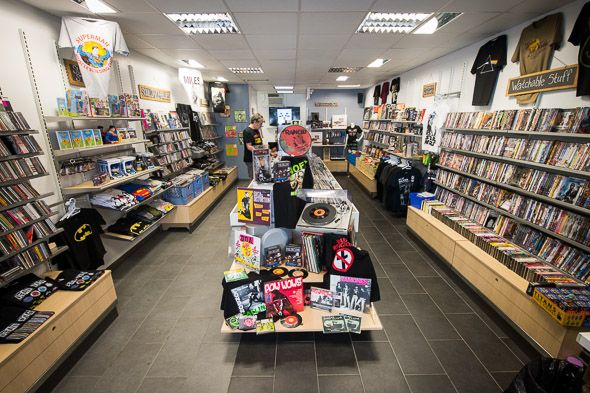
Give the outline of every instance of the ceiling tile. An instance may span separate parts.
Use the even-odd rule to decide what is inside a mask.
[[[307,12],[312,11],[329,11],[338,10],[339,12],[350,11],[368,11],[374,0],[301,0],[301,11]]]
[[[298,59],[321,59],[322,62],[332,63],[340,53],[340,50],[332,49],[324,49],[326,50],[318,49],[303,49],[299,48],[297,52],[298,54]]]
[[[111,6],[119,11],[124,12],[153,11],[152,12],[158,11],[151,4],[146,1],[142,0],[107,0],[106,2]]]
[[[473,28],[468,33],[479,33],[490,36],[509,29],[520,24],[534,19],[538,15],[531,13],[515,13],[511,12],[502,14],[494,19]]]
[[[354,34],[348,42],[346,43],[345,48],[350,49],[387,49],[391,47],[404,36],[401,34]]]
[[[298,17],[298,13],[265,13],[263,18],[260,13],[235,13],[234,16],[236,22],[239,26],[240,31],[244,34],[257,34],[266,33],[264,34],[277,33],[283,35],[297,34]]]
[[[241,50],[208,50],[209,54],[218,60],[241,60],[239,59],[247,60],[251,60],[255,59],[254,55],[253,55],[251,50],[247,49]]]
[[[465,13],[461,15],[457,18],[441,28],[439,31],[440,33],[451,34],[460,34],[466,32],[471,29],[484,23],[491,21],[495,18],[502,14],[498,13],[490,12],[484,12],[482,13]]]
[[[523,13],[535,13],[539,15],[549,12],[570,3],[575,0],[524,0],[524,1],[510,10],[510,12]]]
[[[265,49],[269,50],[276,49],[295,49],[297,46],[297,39],[296,35],[283,35],[270,34],[266,35],[246,35],[246,39],[255,53],[257,49]]]
[[[395,12],[406,13],[415,12],[428,13],[437,11],[447,4],[450,0],[377,0],[375,4],[370,8],[374,11],[379,12]]]
[[[154,46],[152,45],[140,38],[136,35],[129,33],[128,33],[123,36],[127,45],[130,49],[143,49],[154,48]]]
[[[119,23],[123,32],[130,32],[134,34],[178,34],[182,32],[177,26],[161,13],[142,12],[140,13],[128,13],[112,14],[109,18]]]
[[[249,49],[243,35],[235,34],[216,35],[210,34],[193,35],[192,38],[201,46],[206,49],[211,50],[220,50]]]
[[[162,12],[168,13],[185,12],[191,12],[195,13],[200,12],[227,12],[228,10],[222,0],[201,0],[197,1],[193,0],[145,0],[147,1]]]
[[[196,49],[200,48],[198,44],[188,36],[183,34],[179,35],[146,34],[141,34],[143,35],[138,35],[139,38],[149,43],[157,48],[164,49]]]
[[[342,49],[346,42],[351,38],[352,32],[350,34],[334,35],[308,35],[303,32],[299,37],[298,49],[318,49],[322,50],[327,49],[333,49],[338,50]]]
[[[272,50],[262,49],[258,49],[255,51],[257,59],[264,60],[292,60],[296,59],[297,52],[296,49],[282,49]]]
[[[380,49],[344,49],[334,62],[334,66],[339,67],[351,67],[360,66],[365,67],[374,60],[381,57],[385,51]]]
[[[394,48],[422,48],[426,49],[433,48],[437,48],[441,46],[446,44],[457,37],[455,34],[451,34],[440,32],[436,32],[435,34],[429,35],[424,35],[408,34],[397,43],[394,46]]]
[[[485,0],[454,0],[443,7],[443,11],[454,12],[468,12],[472,13],[483,12],[504,12],[522,2],[524,0],[497,0],[493,1]]]
[[[292,0],[259,0],[255,1],[249,0],[224,0],[232,12],[279,12],[298,11],[298,1]]]
[[[313,13],[301,13],[300,20],[300,34],[350,34],[354,33],[367,14],[363,12],[317,12]]]
[[[224,66],[228,68],[233,67],[258,67],[261,65],[255,60],[221,60],[220,63],[224,65]]]

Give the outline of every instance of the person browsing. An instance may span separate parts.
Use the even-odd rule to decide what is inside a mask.
[[[251,180],[253,177],[253,155],[252,153],[256,146],[263,145],[261,133],[260,129],[264,122],[264,118],[260,113],[256,113],[251,116],[250,125],[244,129],[243,134],[243,140],[245,148],[244,151],[244,156],[243,158],[248,170],[248,175]]]

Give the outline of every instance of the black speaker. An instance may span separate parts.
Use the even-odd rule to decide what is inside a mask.
[[[357,102],[358,104],[362,104],[364,101],[364,93],[358,93],[357,96]]]

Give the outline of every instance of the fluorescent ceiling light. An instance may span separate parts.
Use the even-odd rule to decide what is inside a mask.
[[[377,59],[375,60],[366,67],[370,68],[378,68],[382,66],[391,60],[392,59]]]
[[[186,65],[196,68],[204,68],[204,66],[200,63],[197,61],[193,59],[182,59],[184,60],[179,60]]]
[[[338,76],[336,79],[336,81],[345,81],[349,79],[349,76],[341,75],[342,76]]]
[[[360,87],[360,84],[351,84],[349,85],[339,85],[336,87],[341,88],[355,88]]]
[[[86,8],[91,12],[97,14],[105,14],[115,13],[119,12],[101,0],[72,0],[76,3]]]
[[[428,20],[412,32],[414,34],[432,34],[462,14],[463,13],[439,13]]]
[[[188,34],[236,34],[240,32],[232,18],[228,13],[173,13],[167,14],[163,14],[174,22],[181,30]]]
[[[364,67],[332,67],[327,71],[330,73],[353,73],[358,71],[362,69]]]
[[[356,33],[408,33],[413,30],[425,20],[430,17],[433,13],[387,13],[369,12],[357,29]]]
[[[280,94],[293,94],[293,90],[277,90],[277,93]]]
[[[222,82],[226,82],[229,80],[221,76],[218,76],[216,79],[217,81]]]
[[[278,90],[293,90],[293,86],[275,86],[275,89]]]
[[[229,69],[232,73],[237,74],[259,74],[263,73],[263,70],[259,67],[230,67]]]

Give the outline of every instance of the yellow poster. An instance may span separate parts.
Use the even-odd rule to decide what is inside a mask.
[[[226,154],[229,158],[231,156],[235,157],[238,156],[238,149],[237,144],[226,144]]]
[[[254,199],[253,196],[253,190],[245,188],[238,188],[237,193],[238,221],[243,222],[252,222],[254,217],[253,210]]]

